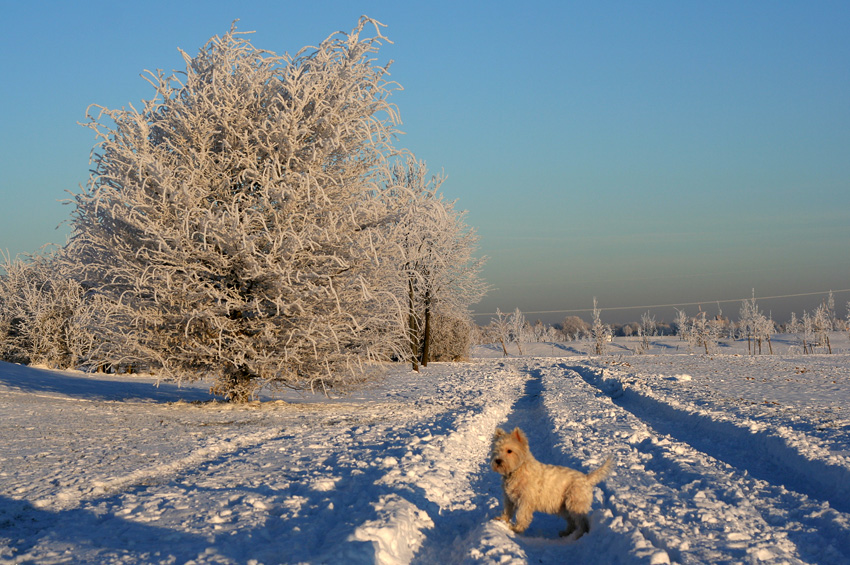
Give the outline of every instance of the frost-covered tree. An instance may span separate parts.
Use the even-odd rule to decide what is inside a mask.
[[[816,310],[812,319],[812,328],[814,332],[816,340],[818,344],[827,348],[828,353],[832,353],[830,338],[830,333],[834,326],[833,314],[828,303],[822,303]]]
[[[814,330],[814,326],[812,318],[805,310],[799,327],[798,338],[799,341],[804,353],[814,353],[813,349],[815,340]]]
[[[786,333],[792,333],[797,334],[800,330],[800,322],[797,318],[795,312],[791,312],[791,316],[789,321],[786,327]]]
[[[647,350],[649,346],[649,338],[657,335],[657,324],[655,316],[651,316],[649,312],[644,312],[641,317],[641,321],[639,327],[639,334],[641,338],[642,346],[642,350]]]
[[[695,345],[704,347],[706,355],[709,353],[715,342],[715,337],[712,331],[712,325],[706,316],[706,312],[700,310],[692,321],[691,330],[694,340]]]
[[[234,401],[250,399],[262,385],[326,391],[360,378],[368,363],[399,355],[403,341],[401,311],[389,286],[388,247],[383,237],[386,208],[380,201],[381,169],[392,148],[398,113],[387,97],[395,87],[374,57],[384,39],[376,21],[363,17],[351,34],[334,33],[317,47],[282,56],[255,48],[235,27],[222,37],[213,37],[194,58],[182,51],[186,70],[169,76],[161,71],[146,75],[155,92],[141,110],[95,108],[88,125],[97,135],[91,179],[75,198],[69,254],[79,280],[114,303],[117,312],[102,338],[115,344],[110,362],[133,362],[153,368],[162,376],[180,379],[216,378],[215,391]]]
[[[676,309],[677,314],[674,322],[676,326],[676,332],[680,339],[686,341],[690,342],[690,321],[686,313],[682,310]]]
[[[431,352],[435,313],[439,313],[442,320],[467,320],[470,324],[469,306],[479,301],[488,290],[480,274],[485,259],[474,257],[478,241],[477,233],[465,223],[466,213],[455,209],[455,202],[445,200],[439,190],[444,178],[440,176],[429,176],[424,162],[409,157],[405,160],[397,160],[387,172],[387,187],[383,196],[393,221],[389,225],[388,240],[395,242],[402,284],[398,292],[400,301],[407,304],[407,332],[413,368],[418,370],[418,362],[427,365]]]
[[[828,294],[828,297],[824,306],[826,310],[826,314],[829,320],[831,326],[831,330],[839,330],[839,322],[836,311],[835,304],[834,295],[831,289]]]
[[[510,328],[510,338],[517,346],[519,354],[523,356],[522,344],[525,340],[526,324],[526,319],[521,310],[517,307],[514,312],[510,315],[508,323]]]
[[[610,326],[601,322],[601,311],[598,307],[596,297],[593,297],[593,304],[591,332],[594,350],[597,355],[604,354],[606,347],[612,336],[612,331]]]
[[[848,301],[846,305],[847,312],[845,320],[845,327],[848,331],[848,337],[850,337],[850,301]]]
[[[739,313],[740,320],[739,323],[739,330],[742,335],[746,335],[748,346],[748,353],[754,354],[753,338],[756,326],[756,318],[758,314],[758,310],[753,288],[753,294],[750,300],[743,300]]]
[[[95,322],[94,309],[95,301],[86,297],[86,291],[80,284],[66,276],[61,268],[58,252],[13,259],[4,255],[0,268],[4,272],[0,277],[0,358],[13,362],[46,366],[54,368],[74,368],[88,360],[96,344],[93,329]]]
[[[773,354],[772,345],[772,337],[775,332],[776,325],[771,316],[766,316],[762,313],[757,311],[754,321],[754,334],[758,347],[759,354],[762,354],[762,346],[763,342],[767,343],[770,354]]]
[[[713,318],[708,316],[707,313],[700,308],[698,313],[691,322],[689,332],[689,345],[703,347],[705,354],[711,354],[716,347],[722,331],[722,312]]]
[[[497,308],[496,311],[496,318],[491,319],[491,324],[492,330],[502,347],[504,357],[508,357],[508,352],[505,344],[510,340],[510,322],[508,317]]]
[[[754,289],[751,299],[742,301],[740,311],[739,332],[743,335],[747,335],[748,347],[748,352],[753,355],[762,353],[762,349],[763,343],[767,343],[770,353],[773,354],[771,336],[775,333],[776,325],[771,316],[765,316],[759,309],[755,297]]]

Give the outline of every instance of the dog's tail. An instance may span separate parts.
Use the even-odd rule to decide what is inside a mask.
[[[609,456],[607,460],[600,467],[593,471],[587,474],[587,478],[591,485],[595,485],[605,479],[610,472],[611,468],[613,464],[613,458]]]

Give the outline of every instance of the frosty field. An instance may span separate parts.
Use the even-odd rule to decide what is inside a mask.
[[[850,353],[799,355],[777,335],[775,355],[747,356],[745,343],[728,345],[717,355],[688,354],[674,338],[656,339],[650,355],[631,355],[626,342],[612,344],[607,355],[590,358],[570,344],[528,344],[525,357],[501,358],[497,348],[479,347],[471,363],[432,364],[419,375],[398,366],[385,381],[347,397],[330,399],[294,395],[246,406],[208,403],[207,385],[152,387],[152,378],[56,372],[0,363],[0,563],[584,563],[850,563]],[[538,460],[589,470],[613,454],[617,463],[611,476],[597,488],[589,534],[573,542],[557,538],[561,520],[538,513],[525,535],[517,535],[493,520],[501,506],[499,476],[488,467],[489,440],[495,426],[524,428]]]

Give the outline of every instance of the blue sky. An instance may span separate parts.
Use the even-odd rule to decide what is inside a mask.
[[[405,90],[394,95],[407,133],[397,142],[449,177],[443,191],[467,211],[481,238],[481,252],[490,257],[484,275],[495,290],[475,309],[483,313],[520,308],[531,317],[553,322],[598,300],[608,322],[636,321],[642,310],[618,310],[613,307],[700,302],[713,313],[716,301],[749,296],[774,296],[850,288],[850,5],[846,2],[526,2],[339,2],[176,2],[1,2],[0,14],[7,27],[0,39],[0,166],[0,248],[13,254],[34,251],[46,242],[64,243],[70,207],[58,203],[87,179],[93,132],[78,125],[90,103],[118,108],[151,96],[151,88],[139,75],[145,69],[181,67],[178,46],[193,55],[212,35],[225,33],[235,18],[256,46],[281,53],[316,44],[336,30],[350,31],[362,13],[388,24],[380,61],[395,60],[390,72]],[[764,300],[761,307],[783,322],[791,309],[814,308],[821,296]],[[673,320],[674,308],[653,309],[659,319]],[[738,303],[723,303],[724,312],[737,317]],[[838,305],[850,300],[850,292],[839,292]]]

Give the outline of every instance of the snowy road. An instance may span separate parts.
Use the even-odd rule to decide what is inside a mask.
[[[155,388],[130,377],[94,378],[72,373],[57,374],[0,363],[0,438],[0,563],[650,563],[850,563],[850,446],[847,413],[850,372],[847,355],[813,356],[802,358],[764,358],[761,363],[733,356],[660,356],[485,359],[463,364],[433,364],[421,376],[402,371],[375,389],[338,400],[297,399],[247,407],[186,403],[206,397],[203,388]],[[538,460],[589,470],[613,454],[616,470],[596,491],[591,532],[574,543],[559,539],[560,519],[538,514],[523,536],[492,520],[501,510],[499,478],[487,464],[490,437],[495,426],[524,428]]]

